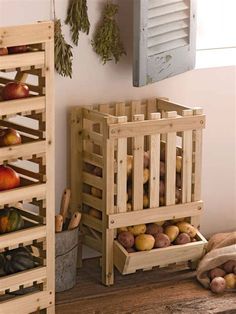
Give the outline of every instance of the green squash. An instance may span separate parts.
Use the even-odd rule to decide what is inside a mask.
[[[6,208],[2,210],[0,210],[0,234],[2,234],[10,232],[19,230],[23,228],[24,226],[24,221],[18,209],[13,207],[9,207],[11,208]]]
[[[15,273],[29,269],[34,268],[36,265],[33,259],[32,255],[28,249],[24,247],[20,247],[20,248],[5,252],[4,255],[5,259],[3,268],[5,273],[7,275]]]

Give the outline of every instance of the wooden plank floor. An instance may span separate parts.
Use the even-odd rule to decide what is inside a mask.
[[[100,278],[101,276],[98,259],[89,259],[84,262],[83,268],[78,271],[77,285],[73,289],[60,293],[56,294],[56,314],[73,314],[77,313],[82,314],[124,314],[151,314],[155,313],[160,314],[209,314],[214,313],[223,314],[236,314],[236,297],[235,293],[226,293],[222,296],[214,295],[209,291],[204,289],[195,279],[195,272],[181,266],[176,272],[176,268],[157,269],[150,271],[143,272],[141,271],[131,275],[122,276],[116,272],[115,279],[115,285],[111,287],[106,287],[100,284]]]

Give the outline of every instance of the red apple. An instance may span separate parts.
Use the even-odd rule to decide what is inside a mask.
[[[20,46],[8,47],[8,51],[10,55],[11,54],[22,53],[27,52],[28,48],[26,45],[22,45]]]
[[[4,129],[0,130],[0,147],[10,146],[13,145],[21,144],[21,137],[19,133],[15,130],[10,128],[6,128],[8,129]]]
[[[11,168],[7,166],[1,165],[0,168],[0,191],[12,189],[18,187],[20,184],[20,178],[18,174]]]
[[[0,48],[0,56],[7,55],[8,53],[8,48],[6,47],[2,47],[4,48]]]
[[[15,99],[24,98],[29,96],[29,89],[27,85],[23,83],[17,82],[11,82],[4,86],[4,87],[2,90],[2,96],[3,100],[10,100]]]

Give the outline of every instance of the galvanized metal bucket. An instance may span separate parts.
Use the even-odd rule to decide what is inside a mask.
[[[56,292],[64,291],[72,288],[76,283],[77,258],[78,244],[78,228],[74,228],[76,229],[63,231],[59,233],[56,233],[56,282],[55,286]]]

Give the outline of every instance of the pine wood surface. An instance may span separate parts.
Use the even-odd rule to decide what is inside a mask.
[[[201,286],[197,281],[195,277],[195,272],[188,269],[183,265],[177,267],[157,269],[145,272],[141,271],[131,275],[123,276],[116,271],[115,276],[116,284],[110,287],[106,287],[101,284],[101,270],[99,267],[99,258],[84,260],[84,265],[78,272],[77,284],[73,289],[60,293],[56,294],[56,314],[73,314],[77,313],[82,314],[125,314],[151,314],[155,313],[160,314],[193,314],[209,314],[213,313],[222,314],[231,314],[236,313],[235,293],[226,293],[222,296],[215,295]]]

